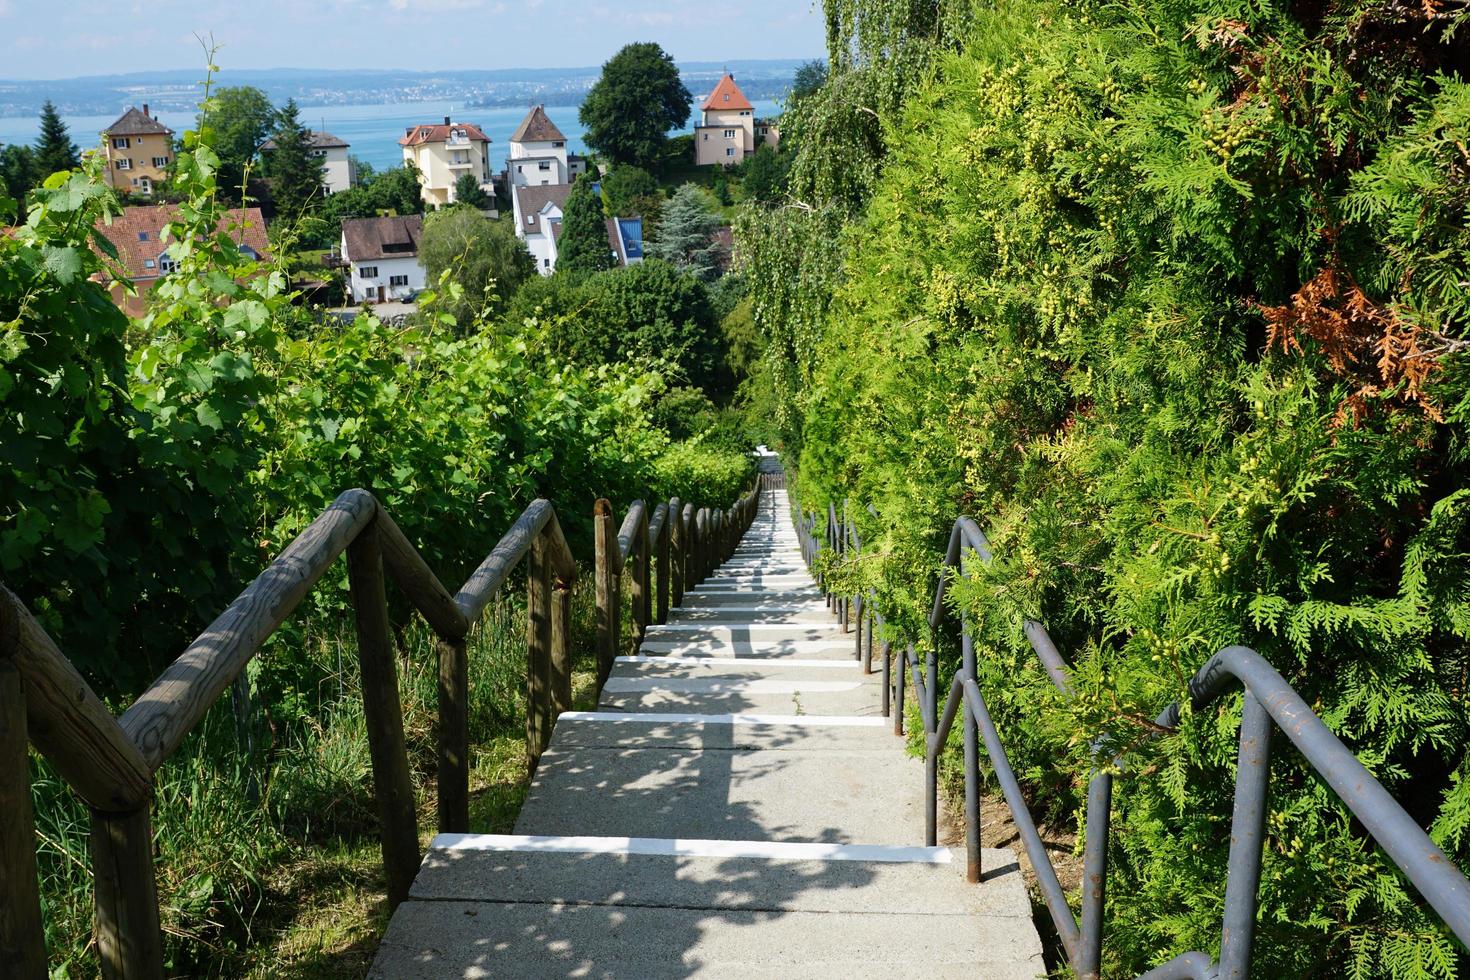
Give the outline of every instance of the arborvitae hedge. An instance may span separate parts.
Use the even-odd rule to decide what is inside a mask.
[[[922,57],[885,64],[884,47],[835,14],[862,7],[869,32],[887,2],[832,2],[835,60],[828,92],[796,106],[786,132],[836,134],[841,113],[877,106],[868,128],[802,142],[793,172],[795,204],[744,215],[740,242],[804,500],[844,499],[880,510],[863,535],[886,555],[851,572],[879,585],[892,616],[917,631],[945,530],[958,513],[977,516],[997,545],[997,563],[959,591],[980,636],[981,685],[1040,813],[1078,815],[1092,738],[1128,746],[1220,646],[1246,642],[1268,658],[1461,865],[1470,869],[1470,594],[1466,420],[1470,413],[1470,105],[1463,7],[1366,3],[999,2],[936,18]],[[1276,743],[1255,976],[1412,977],[1464,975],[1466,955],[1282,737]],[[1239,697],[1144,746],[1115,791],[1107,975],[1129,976],[1188,948],[1218,950]],[[1046,622],[1073,664],[1080,698],[1063,704],[1044,678],[1019,629],[1027,615]],[[853,98],[907,65],[897,106]]]

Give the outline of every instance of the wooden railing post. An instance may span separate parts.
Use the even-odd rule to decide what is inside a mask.
[[[390,911],[406,899],[420,862],[414,793],[408,765],[391,627],[389,619],[378,530],[375,524],[368,524],[347,547],[348,578],[358,642],[364,710],[379,813],[381,842]]]
[[[96,916],[96,941],[104,980],[161,980],[165,971],[153,856],[150,805],[147,801],[128,813],[107,813],[93,809],[91,813],[90,848],[92,853]]]
[[[641,644],[650,621],[651,597],[649,586],[650,562],[650,548],[648,544],[648,521],[646,508],[637,526],[634,530],[634,540],[637,550],[631,570],[632,585],[631,590],[632,609],[636,635],[635,642]]]
[[[528,591],[528,644],[526,717],[528,762],[533,772],[549,739],[550,683],[553,606],[552,590],[553,574],[548,545],[544,535],[536,535],[527,559]]]
[[[708,542],[708,508],[700,508],[696,511],[694,523],[694,532],[693,555],[695,572],[692,576],[694,586],[701,583],[707,578],[708,564],[707,556]]]
[[[19,624],[10,603],[0,601],[0,975],[18,980],[45,980],[48,970],[35,858],[36,844],[28,761],[28,738],[23,681],[12,660],[18,641]]]
[[[468,831],[469,779],[468,686],[468,662],[465,637],[441,638],[437,642],[438,664],[438,828],[440,833],[463,833]]]
[[[683,507],[681,532],[682,538],[682,589],[681,596],[698,584],[696,560],[695,509],[692,503],[685,503]]]
[[[673,519],[673,510],[666,504],[661,508],[664,512],[655,544],[657,568],[656,595],[656,624],[667,624],[670,602],[670,526]]]
[[[595,586],[597,614],[597,673],[599,690],[610,674],[620,641],[621,631],[621,605],[619,593],[621,570],[621,560],[616,530],[609,501],[599,498],[594,505]]]
[[[556,719],[561,713],[571,709],[573,693],[573,670],[571,640],[571,606],[572,600],[571,583],[558,575],[554,579],[551,595],[551,637],[549,690],[550,700],[550,712],[545,737],[549,740]]]
[[[678,497],[672,497],[669,502],[669,526],[670,602],[673,607],[682,607],[685,588],[685,553],[684,506]]]

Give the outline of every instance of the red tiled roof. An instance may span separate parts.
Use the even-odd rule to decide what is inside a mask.
[[[543,107],[539,105],[531,109],[510,138],[514,142],[564,141],[565,137],[550,119]]]
[[[489,138],[474,124],[466,123],[448,123],[450,124],[421,125],[408,129],[405,136],[398,141],[402,146],[415,146],[427,143],[446,141],[452,130],[463,130],[470,140],[490,142]]]
[[[702,107],[704,111],[745,110],[753,110],[753,106],[736,84],[732,75],[726,73],[717,84]]]
[[[179,208],[175,205],[126,207],[110,226],[99,220],[95,230],[116,246],[121,266],[132,280],[157,278],[161,274],[157,266],[158,257],[167,249],[169,243],[161,240],[165,225],[176,219]],[[237,244],[247,246],[263,258],[269,256],[269,244],[264,220],[259,207],[230,210],[218,225],[217,231],[228,233]],[[145,267],[145,261],[154,261],[154,268]]]

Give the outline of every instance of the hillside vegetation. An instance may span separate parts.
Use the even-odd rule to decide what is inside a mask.
[[[879,588],[889,618],[917,637],[949,523],[973,514],[996,543],[998,560],[956,591],[980,639],[980,682],[1038,811],[1069,821],[1079,815],[1090,742],[1141,747],[1115,789],[1106,975],[1128,977],[1187,949],[1218,950],[1239,697],[1151,743],[1146,719],[1185,694],[1184,681],[1224,644],[1248,643],[1267,657],[1460,864],[1470,869],[1470,528],[1470,360],[1470,91],[1464,6],[1343,0],[1321,4],[1122,2],[827,0],[831,75],[822,89],[795,100],[782,132],[797,145],[787,202],[743,211],[737,242],[764,351],[764,396],[809,506],[849,498],[878,554],[842,572]],[[1274,765],[1255,972],[1268,977],[1446,978],[1466,975],[1465,952],[1282,739]],[[1024,616],[1045,622],[1072,663],[1080,697],[1063,702],[1039,668],[1019,629]]]

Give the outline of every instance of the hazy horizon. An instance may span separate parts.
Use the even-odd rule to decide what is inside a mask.
[[[195,34],[211,35],[220,48],[214,62],[227,71],[434,71],[572,69],[599,65],[626,43],[655,40],[679,62],[807,58],[825,51],[822,20],[810,1],[759,0],[718,6],[685,0],[631,0],[620,6],[564,0],[531,0],[517,5],[497,0],[322,0],[307,4],[286,0],[260,0],[248,6],[216,0],[155,0],[120,4],[98,0],[72,0],[63,7],[0,0],[0,29],[8,38],[9,55],[0,73],[6,81],[37,82],[202,70],[204,54]]]

